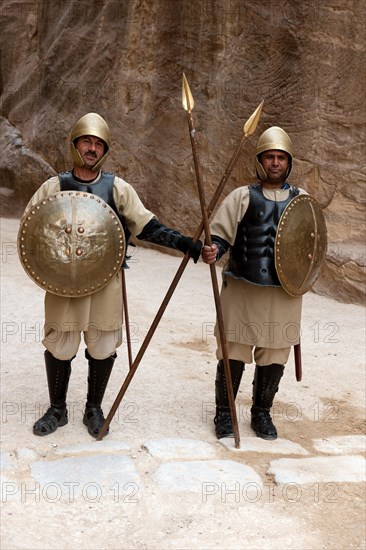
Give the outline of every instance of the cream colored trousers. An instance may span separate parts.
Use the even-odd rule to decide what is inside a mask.
[[[90,326],[88,331],[83,332],[84,340],[88,350],[89,355],[95,359],[100,360],[115,354],[116,350],[122,343],[122,328],[112,331],[103,331],[94,327]],[[81,341],[81,331],[62,331],[52,330],[43,340],[43,344],[50,353],[56,358],[60,360],[68,360],[72,358],[77,354]]]
[[[247,364],[253,363],[253,355],[255,363],[259,366],[265,366],[275,364],[285,365],[288,360],[291,348],[290,347],[275,349],[257,347],[233,342],[227,342],[229,359],[241,361]],[[221,346],[219,343],[216,353],[217,359],[221,360],[223,357]]]

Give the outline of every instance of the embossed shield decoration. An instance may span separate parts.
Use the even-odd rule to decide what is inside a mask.
[[[67,297],[79,297],[92,294],[104,288],[118,272],[123,262],[125,250],[125,237],[121,223],[116,214],[105,201],[95,195],[74,191],[57,193],[42,200],[32,207],[22,222],[18,234],[18,253],[23,267],[32,280],[45,290],[54,294]]]
[[[285,209],[279,221],[275,242],[275,265],[278,277],[282,286],[286,292],[292,296],[299,296],[311,289],[318,277],[326,255],[327,241],[327,231],[324,217],[321,207],[314,198],[308,195],[300,195],[292,200]]]

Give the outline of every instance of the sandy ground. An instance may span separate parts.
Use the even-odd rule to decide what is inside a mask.
[[[197,266],[190,262],[144,357],[112,422],[110,435],[100,443],[92,441],[81,421],[82,410],[85,399],[87,367],[82,346],[74,362],[69,391],[70,423],[49,437],[39,438],[32,435],[32,424],[49,401],[42,355],[43,293],[24,273],[16,253],[17,220],[3,219],[1,223],[2,257],[1,289],[2,335],[1,371],[2,403],[1,441],[3,454],[2,549],[84,548],[101,549],[212,549],[216,548],[247,549],[332,549],[365,548],[365,513],[364,482],[339,479],[335,482],[326,478],[321,483],[281,484],[269,473],[272,460],[296,457],[290,453],[282,456],[269,441],[264,452],[245,450],[245,442],[257,441],[248,425],[253,365],[247,366],[237,401],[239,424],[242,441],[241,453],[231,452],[216,440],[213,429],[215,360],[215,342],[212,334],[215,315],[209,271],[201,261]],[[365,309],[359,306],[343,304],[308,292],[304,299],[302,332],[303,382],[296,383],[292,358],[286,369],[274,408],[274,415],[280,438],[305,449],[309,457],[327,456],[330,463],[343,452],[318,452],[316,443],[364,434],[365,376]],[[236,494],[223,493],[221,484],[212,496],[200,492],[164,490],[155,477],[160,465],[175,464],[166,451],[163,457],[146,452],[146,442],[166,438],[202,442],[212,447],[215,459],[249,466],[265,483],[259,498],[249,497],[242,489]],[[79,461],[90,455],[90,444],[95,449],[90,481],[96,479],[107,459],[104,442],[125,444],[126,448],[117,452],[132,461],[137,478],[123,498],[115,490],[99,499],[87,492],[79,498],[58,498],[44,492],[31,475],[31,465],[55,463],[68,454],[58,450],[87,446],[76,455]],[[134,356],[138,350],[180,262],[179,258],[146,249],[136,248],[126,274]],[[104,411],[108,412],[128,372],[127,352],[125,344],[120,350],[104,402]],[[364,455],[361,449],[349,456],[349,460]],[[197,459],[193,451],[187,462]]]

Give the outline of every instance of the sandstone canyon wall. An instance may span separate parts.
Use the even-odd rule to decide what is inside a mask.
[[[50,175],[70,167],[67,139],[72,126],[78,117],[89,111],[97,111],[109,122],[114,142],[106,169],[116,172],[134,186],[147,206],[163,221],[191,234],[201,218],[185,114],[181,105],[181,84],[183,70],[187,75],[195,101],[194,115],[203,180],[207,197],[211,196],[243,134],[243,124],[263,98],[265,105],[256,134],[249,139],[224,193],[254,180],[253,155],[257,138],[270,125],[281,125],[293,138],[296,160],[290,181],[303,187],[317,199],[324,208],[329,234],[327,259],[314,290],[345,302],[363,303],[365,286],[365,6],[360,0],[161,0],[3,0],[1,7],[1,180],[2,216],[19,216],[34,190]]]

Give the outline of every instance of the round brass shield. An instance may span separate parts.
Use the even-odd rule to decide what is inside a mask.
[[[92,194],[74,191],[58,192],[42,200],[32,207],[22,222],[18,234],[18,253],[23,267],[32,280],[45,290],[54,294],[67,297],[79,297],[92,294],[104,288],[118,272],[123,262],[125,250],[125,238],[123,228],[116,214],[104,200]]]
[[[321,267],[325,259],[327,244],[327,231],[324,217],[321,207],[314,198],[308,195],[299,195],[290,202],[283,212],[278,225],[275,243],[275,265],[278,277],[282,286],[286,292],[292,296],[299,296],[311,289],[320,273]]]

